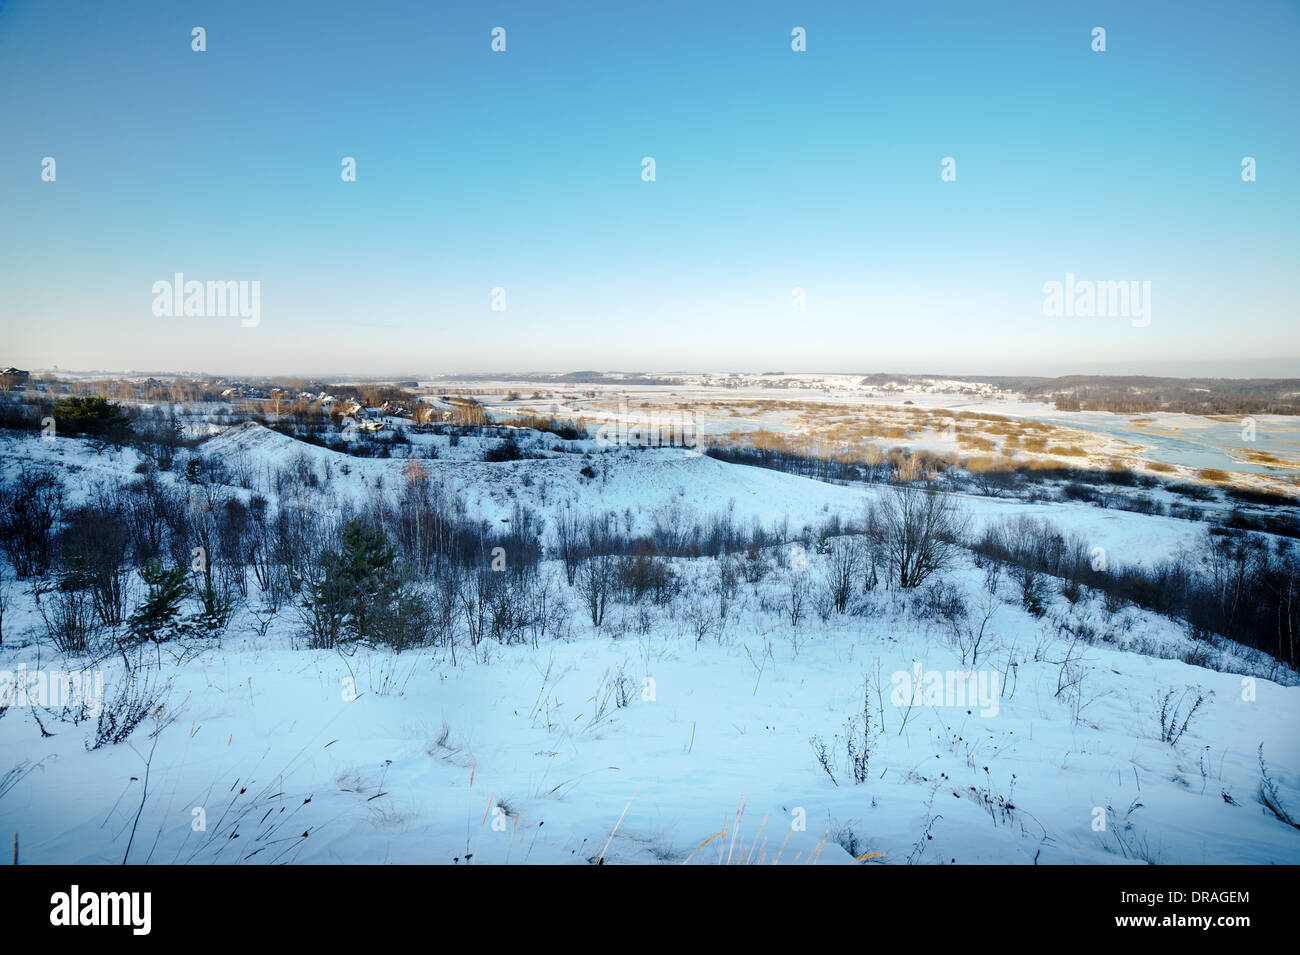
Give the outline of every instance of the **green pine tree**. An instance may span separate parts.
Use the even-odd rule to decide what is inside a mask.
[[[128,625],[131,633],[139,640],[161,642],[171,638],[182,601],[188,593],[189,587],[186,567],[178,565],[167,569],[159,560],[153,560],[140,570],[140,575],[148,588],[145,599],[129,618]]]
[[[396,548],[389,543],[383,530],[354,519],[346,524],[341,534],[342,546],[339,551],[324,554],[321,561],[320,575],[314,582],[304,603],[304,616],[315,646],[329,649],[346,640],[366,640],[375,636],[375,629],[400,592],[402,577],[397,562]]]
[[[124,440],[131,429],[129,418],[120,406],[100,396],[68,396],[57,399],[54,403],[53,410],[58,429],[71,433],[85,435],[117,442]]]
[[[365,524],[358,520],[352,520],[343,528],[342,569],[350,584],[350,605],[345,628],[351,639],[365,640],[373,635],[372,618],[392,602],[401,583],[396,564],[396,548],[388,542],[383,529]]]

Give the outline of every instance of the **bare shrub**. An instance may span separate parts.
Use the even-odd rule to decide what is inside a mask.
[[[688,597],[682,613],[683,618],[697,645],[718,628],[719,620],[714,612],[703,599]]]
[[[19,579],[42,575],[50,566],[53,552],[52,530],[61,515],[64,491],[62,483],[53,472],[24,463],[12,483],[0,488],[0,545],[8,556]]]
[[[1263,753],[1263,742],[1258,746],[1258,758],[1261,775],[1261,780],[1259,796],[1261,802],[1277,819],[1296,829],[1300,829],[1300,825],[1284,806],[1280,792],[1276,783],[1268,772]]]
[[[95,648],[101,625],[96,613],[94,600],[89,591],[77,585],[77,581],[61,578],[56,584],[33,588],[36,605],[51,643],[62,653],[79,654],[88,652]]]
[[[1186,732],[1194,716],[1207,699],[1204,690],[1199,687],[1187,687],[1180,693],[1175,687],[1156,697],[1161,740],[1175,746]]]
[[[122,623],[125,613],[124,587],[128,574],[127,562],[131,544],[124,509],[106,500],[100,504],[80,508],[71,514],[60,537],[64,565],[68,576],[90,590],[95,611],[103,625],[112,627]]]
[[[835,777],[828,747],[824,740],[818,736],[813,736],[809,739],[816,760],[835,786],[838,788],[838,782]]]
[[[616,585],[617,571],[616,558],[609,555],[594,555],[583,560],[578,570],[576,586],[590,617],[593,626],[600,627],[603,622]]]
[[[149,677],[149,671],[141,668],[128,666],[123,669],[116,694],[110,699],[105,700],[97,719],[93,737],[86,745],[91,750],[125,741],[144,720],[154,714],[161,714],[171,688],[171,682],[156,686]]]
[[[806,614],[810,585],[806,571],[791,570],[787,576],[788,586],[784,606],[784,610],[789,619],[792,628],[797,629],[804,618]]]
[[[864,680],[862,712],[859,716],[851,717],[845,724],[845,742],[847,763],[855,784],[860,785],[867,781],[869,773],[869,761],[875,738],[873,734],[869,684]]]
[[[841,614],[845,613],[854,592],[854,585],[863,574],[866,566],[866,551],[860,538],[842,537],[830,544],[830,552],[827,567],[827,583],[829,599],[835,612]]]
[[[766,575],[770,569],[770,560],[766,551],[759,544],[754,543],[746,550],[741,560],[741,572],[745,581],[750,584],[759,583]]]
[[[966,612],[964,606],[962,614],[955,614],[947,617],[954,641],[958,648],[963,665],[976,666],[981,655],[987,655],[992,637],[989,625],[999,605],[995,597],[989,596],[983,599],[973,614]]]
[[[618,558],[615,570],[616,581],[619,592],[625,599],[636,602],[649,597],[656,604],[666,604],[680,589],[680,584],[667,560],[654,555],[637,554]]]
[[[572,509],[567,507],[555,517],[554,547],[563,563],[565,574],[570,587],[575,584],[582,553],[581,523]]]
[[[932,574],[948,566],[960,552],[960,541],[966,530],[966,520],[952,496],[929,485],[906,484],[892,487],[884,497],[879,511],[884,562],[893,584],[904,589],[917,587]]]

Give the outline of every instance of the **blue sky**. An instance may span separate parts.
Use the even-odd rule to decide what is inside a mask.
[[[1107,370],[1300,376],[1296,283],[1300,253],[1300,10],[1295,3],[479,3],[118,3],[5,0],[0,14],[0,363],[31,367],[363,374],[545,369],[918,371],[1030,373]],[[228,317],[155,317],[151,285],[179,271],[188,279],[261,281],[261,322],[251,329]],[[1070,272],[1081,279],[1150,281],[1151,322],[1043,315],[1043,284]],[[507,28],[507,52],[491,52],[492,27]],[[342,157],[356,157],[357,182],[340,180]],[[807,29],[807,52],[790,50],[792,27]],[[1257,159],[1257,182],[1241,181],[1242,157]],[[207,52],[191,51],[192,27],[206,28]],[[941,159],[956,159],[957,181],[941,182]],[[657,181],[641,180],[642,156],[655,157]],[[1091,50],[1094,26],[1106,28],[1106,53]],[[807,311],[791,310],[793,287],[806,288]],[[56,158],[57,180],[41,181],[43,157]],[[494,287],[506,289],[506,311],[491,310]]]

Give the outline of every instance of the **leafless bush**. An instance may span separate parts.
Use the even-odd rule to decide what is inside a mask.
[[[680,589],[680,584],[667,560],[655,555],[638,554],[621,556],[617,559],[615,571],[618,590],[625,599],[636,602],[649,597],[656,604],[666,604]]]
[[[1105,846],[1109,851],[1118,852],[1123,858],[1135,858],[1155,865],[1156,859],[1149,847],[1147,839],[1136,829],[1132,814],[1144,807],[1135,796],[1121,821],[1113,807],[1109,804],[1105,807],[1107,823],[1105,831],[1110,835],[1113,845]]]
[[[963,589],[949,582],[940,580],[916,591],[911,601],[912,612],[922,620],[941,620],[953,624],[966,618],[969,612]]]
[[[883,556],[892,583],[903,589],[919,586],[932,574],[950,564],[960,551],[960,541],[966,530],[966,519],[952,496],[929,485],[904,484],[894,486],[885,495],[879,510]]]
[[[918,838],[907,858],[906,864],[913,865],[919,862],[933,836],[934,825],[943,818],[941,814],[935,813],[933,809],[934,797],[938,790],[940,784],[936,783],[931,787],[927,801],[924,821]]]
[[[960,653],[962,665],[976,666],[981,654],[987,654],[992,636],[989,625],[999,606],[997,599],[989,595],[982,601],[973,615],[963,613],[959,615],[954,614],[948,618],[955,642]]]
[[[61,653],[80,654],[95,650],[102,627],[95,611],[94,599],[89,591],[76,586],[76,581],[61,579],[58,583],[33,588],[36,605],[50,640]]]
[[[357,670],[363,670],[367,678],[369,691],[378,696],[401,696],[417,668],[417,661],[404,665],[399,648],[392,645],[382,647],[377,653],[367,653],[359,659]],[[358,682],[345,656],[344,661],[353,677],[354,683]]]
[[[788,587],[784,607],[785,612],[789,619],[792,629],[798,629],[806,613],[810,585],[806,571],[793,570],[788,572]]]
[[[613,556],[598,554],[584,559],[579,567],[576,582],[577,589],[586,607],[593,626],[600,627],[604,621],[609,603],[615,588],[617,571],[616,560]]]
[[[827,568],[827,583],[829,599],[835,612],[843,614],[846,610],[854,592],[855,583],[863,576],[867,562],[865,548],[861,539],[845,536],[832,541]]]
[[[521,598],[523,624],[534,647],[544,638],[565,638],[569,631],[572,608],[560,589],[558,582],[551,574],[540,572],[529,576]]]
[[[4,612],[8,606],[9,598],[9,587],[2,567],[0,569],[0,646],[3,646],[3,624]]]
[[[809,741],[818,763],[834,784],[838,789],[838,782],[835,777],[828,748],[824,740],[818,736],[812,736]]]
[[[702,598],[693,598],[688,595],[682,612],[682,616],[697,645],[718,628],[718,617]]]
[[[93,739],[87,742],[87,749],[94,750],[106,745],[116,744],[125,741],[144,719],[156,714],[160,716],[171,689],[170,681],[156,686],[149,675],[150,671],[139,667],[125,667],[118,682],[117,693],[110,699],[106,699],[97,718]]]
[[[567,580],[570,586],[574,586],[582,553],[580,520],[571,508],[567,507],[555,517],[554,548],[562,560]]]
[[[1208,698],[1201,687],[1187,687],[1181,693],[1175,688],[1170,688],[1162,695],[1157,696],[1158,717],[1160,728],[1160,740],[1175,746],[1187,730],[1195,714]]]
[[[1258,746],[1258,758],[1261,775],[1261,780],[1259,796],[1261,803],[1279,820],[1296,829],[1300,829],[1300,823],[1296,822],[1284,806],[1281,795],[1276,783],[1268,772],[1263,753],[1263,742]]]
[[[50,566],[53,554],[52,530],[61,516],[64,491],[62,483],[52,471],[36,467],[24,462],[12,483],[0,486],[0,544],[10,560],[19,579],[42,575]]]
[[[745,552],[741,560],[741,572],[746,582],[752,584],[759,583],[766,575],[770,569],[770,560],[766,551],[759,544],[753,543]]]
[[[377,607],[371,621],[370,642],[398,651],[425,645],[436,626],[436,616],[433,603],[428,596],[409,587],[402,587],[394,596],[391,602],[386,602]]]
[[[869,769],[869,761],[875,737],[872,731],[872,720],[869,685],[864,679],[863,703],[861,715],[849,719],[845,727],[845,741],[847,762],[855,784],[862,784],[868,779]]]
[[[994,560],[989,560],[985,568],[984,587],[990,595],[996,596],[1001,579],[1003,570],[1003,565],[1000,561]]]
[[[725,623],[731,606],[736,597],[741,576],[739,559],[734,555],[723,555],[718,559],[717,570],[717,577],[713,588],[717,599],[718,617],[720,624]]]
[[[597,728],[612,715],[611,706],[615,709],[625,708],[630,704],[635,694],[635,683],[627,676],[623,667],[607,669],[602,677],[595,693],[589,701],[593,706],[593,714],[585,727],[588,731]]]
[[[105,495],[99,504],[79,508],[69,515],[60,538],[66,580],[88,589],[92,597],[95,611],[104,627],[112,627],[122,623],[125,615],[124,585],[128,577],[127,562],[131,544],[125,509]]]

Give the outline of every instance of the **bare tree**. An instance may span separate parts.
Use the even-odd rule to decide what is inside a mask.
[[[25,463],[10,486],[0,487],[0,544],[8,555],[18,578],[24,578],[41,575],[49,568],[53,555],[53,529],[62,514],[64,489],[62,483],[51,470],[32,467]]]
[[[784,610],[790,621],[792,629],[797,629],[805,616],[809,588],[808,575],[807,571],[791,569],[786,575],[788,585]]]
[[[616,554],[620,548],[614,530],[616,518],[611,512],[601,516],[588,518],[585,529],[585,547],[586,555],[576,573],[576,586],[588,610],[593,626],[599,627],[604,620],[606,608],[618,585],[618,562]]]
[[[892,582],[901,588],[913,588],[924,582],[931,574],[949,565],[960,550],[960,541],[966,531],[967,519],[950,494],[938,490],[929,485],[904,484],[892,487],[886,494],[879,511],[881,526],[880,542],[885,563]]]
[[[860,539],[846,536],[835,540],[831,547],[828,571],[829,596],[837,613],[843,614],[846,610],[853,593],[855,580],[863,573],[866,563],[864,548]]]
[[[571,508],[566,507],[556,516],[554,537],[556,550],[563,563],[567,580],[570,586],[574,585],[582,553],[580,524],[577,516]]]
[[[603,623],[610,598],[615,588],[617,572],[616,557],[604,554],[595,554],[583,560],[578,570],[576,585],[589,613],[593,626],[599,627]]]

